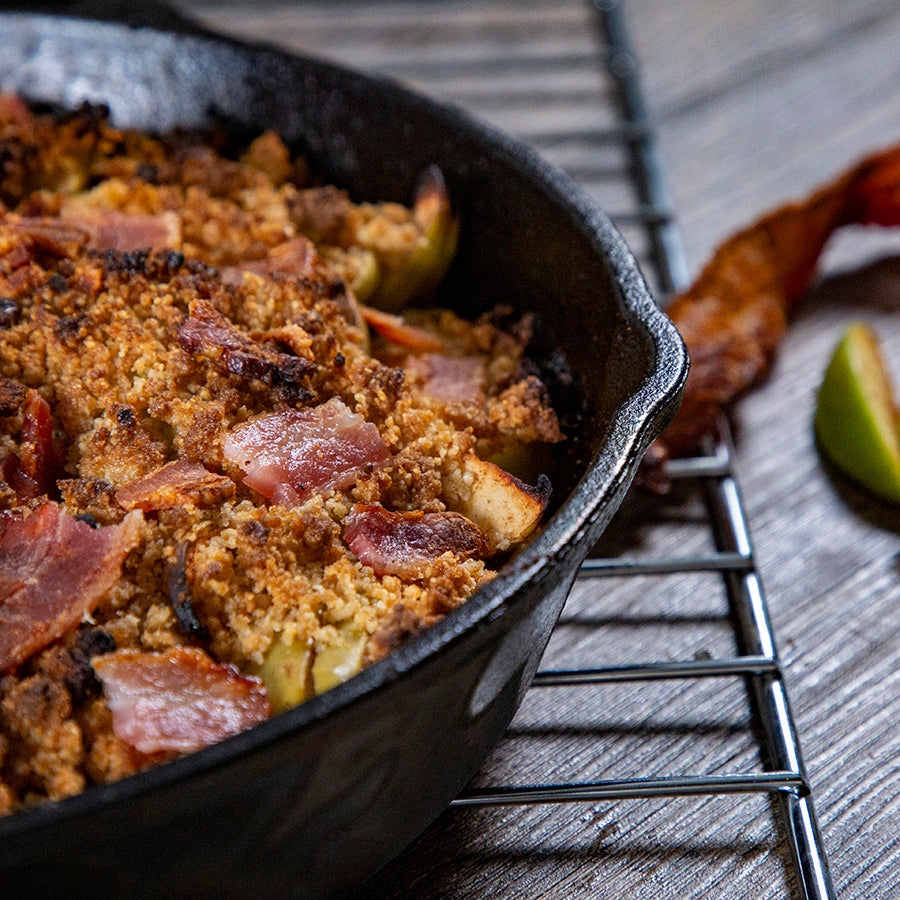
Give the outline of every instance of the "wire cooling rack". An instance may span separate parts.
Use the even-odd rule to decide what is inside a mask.
[[[522,138],[571,174],[611,215],[635,253],[658,296],[665,297],[687,284],[687,268],[644,99],[621,0],[505,3],[465,0],[438,4],[400,0],[376,4],[337,2],[267,4],[264,12],[241,12],[227,0],[200,0],[189,5],[215,25],[224,1],[229,26],[302,49],[326,52],[359,68],[386,74],[469,109]],[[540,671],[527,698],[567,690],[602,692],[614,685],[640,693],[648,682],[683,683],[685,693],[714,682],[737,682],[744,688],[755,748],[734,756],[738,771],[610,779],[577,778],[565,758],[539,758],[537,768],[520,765],[524,756],[513,754],[513,772],[529,783],[496,784],[509,774],[493,757],[482,777],[455,801],[454,808],[519,806],[568,808],[573,803],[598,805],[608,801],[682,797],[697,805],[710,796],[739,795],[770,798],[778,840],[760,840],[764,852],[785,841],[794,875],[785,888],[805,898],[834,898],[834,894],[760,578],[755,565],[749,529],[733,468],[730,437],[723,423],[723,438],[702,455],[669,463],[668,474],[677,485],[688,485],[698,498],[709,551],[694,552],[696,541],[671,534],[662,547],[686,547],[685,555],[611,553],[585,562],[580,579],[664,579],[675,593],[684,590],[684,578],[697,575],[722,581],[733,653],[696,652],[693,658],[597,667],[579,662],[574,668],[550,668]],[[689,874],[681,883],[679,896],[718,896],[715,885],[692,884]],[[599,731],[587,730],[595,756],[610,756]],[[466,896],[507,896],[496,885]],[[514,724],[507,740],[515,743],[530,733]],[[687,728],[686,740],[702,737],[703,727]],[[567,656],[548,652],[549,666]],[[637,740],[653,731],[637,725]],[[701,618],[686,617],[691,629]],[[643,759],[660,756],[650,748]]]
[[[455,801],[456,806],[573,802],[696,795],[767,793],[775,797],[789,843],[800,891],[805,898],[833,898],[834,893],[773,634],[763,586],[755,566],[750,531],[732,465],[732,449],[727,427],[723,422],[721,439],[705,454],[668,463],[669,477],[700,480],[716,548],[713,553],[654,559],[590,558],[579,573],[583,579],[617,576],[664,576],[682,572],[717,572],[723,578],[739,653],[730,657],[564,670],[541,670],[535,678],[533,689],[672,679],[744,678],[747,682],[764,766],[763,770],[736,774],[709,774],[496,787],[468,791]],[[646,234],[646,260],[652,267],[658,289],[666,295],[687,285],[687,269],[640,83],[637,60],[629,39],[624,12],[619,0],[594,0],[601,56],[613,83],[620,125],[589,139],[619,142],[626,150],[639,205],[637,213],[618,217],[618,224],[641,227]]]

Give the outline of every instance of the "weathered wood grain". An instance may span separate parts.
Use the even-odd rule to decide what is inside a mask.
[[[838,896],[888,899],[900,895],[900,673],[900,571],[898,547],[900,513],[880,507],[827,473],[814,449],[811,426],[816,386],[844,322],[863,312],[880,330],[892,361],[900,357],[900,260],[864,265],[873,253],[898,252],[900,241],[853,233],[829,251],[825,279],[795,323],[768,383],[741,405],[737,465],[793,702]],[[779,202],[806,192],[866,151],[900,139],[900,7],[891,0],[781,0],[735,4],[711,0],[629,0],[626,5],[692,271],[730,233]],[[583,2],[456,0],[443,3],[235,3],[195,0],[182,5],[223,30],[320,54],[399,78],[524,136],[579,179],[592,196],[614,214],[635,206],[624,158],[602,135],[614,124],[606,78],[596,63],[591,15]],[[790,863],[769,802],[752,797],[449,812],[359,895],[382,898],[746,898],[792,896]],[[751,770],[759,766],[743,686],[737,681],[705,682],[533,691],[479,780],[485,783]],[[611,579],[578,585],[548,650],[547,666],[587,665],[724,654],[733,649],[723,589],[714,575],[679,575],[661,579]],[[604,541],[604,551],[671,555],[709,548],[709,535],[694,497],[659,506],[633,496]],[[584,140],[560,144],[559,137],[574,130],[591,132]],[[623,228],[641,254],[641,233]]]

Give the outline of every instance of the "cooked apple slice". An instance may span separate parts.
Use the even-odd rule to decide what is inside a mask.
[[[870,327],[856,322],[846,330],[827,369],[819,392],[815,426],[820,448],[840,468],[858,482],[883,498],[900,503],[900,415],[876,336]]]
[[[277,638],[270,647],[262,664],[257,667],[254,673],[260,677],[265,684],[272,712],[279,712],[297,705],[312,696],[310,680],[311,645],[309,640],[299,639],[287,643],[283,638]]]
[[[344,248],[329,246],[317,247],[321,255],[332,264],[335,270],[352,291],[356,299],[362,304],[376,289],[380,280],[380,267],[376,255],[370,250],[354,246]]]
[[[326,647],[318,652],[312,667],[312,674],[316,696],[349,679],[360,671],[368,635],[352,622],[348,622],[339,628],[339,638],[336,644]]]
[[[397,312],[413,300],[426,296],[444,276],[456,252],[459,226],[453,214],[445,181],[439,168],[431,166],[423,173],[417,186],[411,221],[406,226],[413,226],[414,236],[397,244],[394,233],[406,235],[407,228],[388,229],[378,241],[369,246],[379,258],[381,276],[376,287],[368,294],[367,301],[370,305],[389,311]]]
[[[539,476],[536,488],[532,487],[493,463],[469,453],[465,456],[462,466],[446,475],[443,482],[444,493],[450,508],[468,517],[484,532],[496,550],[503,551],[525,539],[537,524],[549,500],[551,491],[549,480],[543,475]]]

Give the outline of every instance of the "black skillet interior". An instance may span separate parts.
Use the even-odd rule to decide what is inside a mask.
[[[442,302],[470,315],[504,302],[536,314],[538,359],[557,371],[562,359],[574,377],[574,387],[560,396],[570,428],[552,469],[555,513],[541,532],[487,588],[439,625],[341,687],[231,740],[127,780],[0,820],[0,883],[33,893],[64,882],[72,893],[99,887],[112,896],[339,896],[350,891],[418,834],[470,778],[508,723],[534,671],[581,560],[613,514],[649,441],[673,415],[687,367],[683,344],[649,298],[633,259],[605,216],[591,207],[573,185],[517,143],[392,85],[313,60],[198,34],[180,20],[174,33],[62,18],[0,14],[0,88],[70,108],[85,100],[108,103],[115,124],[160,131],[219,122],[249,135],[274,127],[325,176],[360,198],[408,200],[419,173],[434,162],[444,171],[463,224],[460,253],[442,293]]]

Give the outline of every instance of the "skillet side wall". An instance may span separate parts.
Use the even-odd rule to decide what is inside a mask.
[[[651,325],[632,299],[644,292],[626,250],[616,251],[633,284],[628,297],[617,283],[596,239],[597,222],[559,193],[552,173],[517,145],[387,84],[320,63],[228,42],[57,19],[0,15],[0,87],[71,107],[86,99],[110,104],[115,124],[158,130],[207,124],[211,110],[237,129],[252,133],[273,127],[308,155],[321,172],[359,197],[409,201],[417,176],[429,163],[441,165],[462,218],[464,240],[442,298],[468,316],[502,301],[537,315],[539,358],[561,353],[572,368],[580,401],[562,410],[573,429],[554,455],[554,506],[558,508],[586,474],[603,504],[591,523],[574,526],[583,508],[552,518],[536,542],[544,556],[528,563],[533,577],[505,596],[481,595],[419,640],[336,690],[246,733],[177,762],[66,801],[0,820],[0,885],[22,893],[65,884],[69,894],[102,887],[105,896],[299,896],[340,896],[380,867],[422,831],[474,774],[509,722],[536,668],[580,562],[615,510],[645,447],[671,415],[684,374],[683,350],[657,320]],[[608,439],[623,449],[616,456],[603,450]]]

